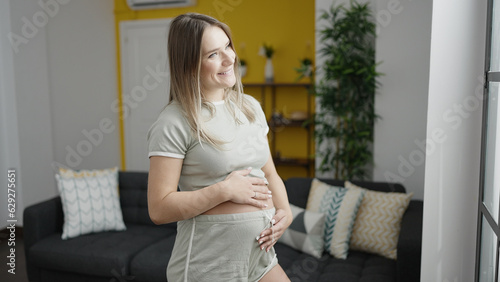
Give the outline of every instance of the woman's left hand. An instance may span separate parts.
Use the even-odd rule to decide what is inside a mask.
[[[289,217],[284,209],[277,209],[275,214],[272,220],[273,223],[271,228],[268,228],[261,232],[261,233],[257,240],[260,246],[261,250],[266,250],[267,253],[274,245],[291,223],[291,221]]]

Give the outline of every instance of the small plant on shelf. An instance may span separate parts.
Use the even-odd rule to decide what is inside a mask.
[[[241,77],[245,77],[247,72],[247,65],[246,60],[242,59],[240,59],[240,73]]]
[[[323,47],[319,53],[324,59],[324,63],[321,69],[321,78],[314,89],[319,102],[319,107],[314,119],[316,127],[315,132],[317,143],[317,155],[322,159],[318,170],[322,172],[333,172],[333,177],[337,179],[365,179],[369,174],[368,166],[372,161],[372,150],[374,123],[377,116],[374,110],[374,102],[376,86],[376,79],[380,74],[376,72],[375,51],[375,24],[368,4],[361,4],[351,0],[349,8],[339,5],[332,5],[329,11],[325,11],[321,19],[326,25],[320,32],[321,40]]]
[[[313,77],[313,64],[312,60],[308,58],[303,58],[305,59],[300,60],[300,67],[295,69],[299,75],[297,79],[297,81],[301,80],[303,78],[310,78],[312,82]]]
[[[272,58],[275,51],[274,47],[272,47],[272,45],[264,43],[259,50],[259,55],[260,55],[266,58],[266,62],[264,72],[264,77],[266,82],[271,83],[274,81],[274,68],[272,62]]]
[[[271,59],[275,51],[273,46],[269,44],[264,43],[259,50],[259,55],[260,55],[268,59]]]

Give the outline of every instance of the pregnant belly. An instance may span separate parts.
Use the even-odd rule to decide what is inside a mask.
[[[202,214],[212,215],[217,214],[228,214],[239,213],[252,212],[261,210],[266,209],[270,209],[274,207],[274,205],[272,199],[268,199],[268,200],[264,202],[268,205],[266,208],[261,208],[248,204],[238,204],[231,202],[225,202],[220,204],[209,210]]]

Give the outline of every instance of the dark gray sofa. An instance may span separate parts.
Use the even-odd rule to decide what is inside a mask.
[[[24,232],[26,259],[29,281],[107,281],[166,281],[165,271],[176,235],[176,223],[158,226],[154,225],[149,218],[147,208],[147,172],[119,172],[120,199],[124,221],[127,227],[127,231],[97,233],[66,240],[61,239],[63,220],[62,206],[59,197],[28,207],[24,212]],[[398,258],[396,262],[373,254],[351,251],[346,260],[336,259],[325,253],[322,258],[318,259],[279,243],[275,246],[280,265],[284,268],[292,281],[328,281],[347,282],[356,281],[383,282],[396,281],[405,282],[420,281],[420,268],[423,202],[412,200],[404,216],[398,244]],[[285,182],[290,202],[298,206],[305,207],[312,178],[293,178]],[[353,183],[374,190],[404,192],[404,187],[397,184],[352,181]],[[328,183],[343,186],[341,181],[321,179]]]

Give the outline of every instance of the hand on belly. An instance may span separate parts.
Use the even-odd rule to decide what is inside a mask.
[[[234,171],[228,174],[224,180],[218,183],[220,188],[219,191],[225,195],[229,200],[218,205],[202,214],[226,214],[250,212],[274,208],[271,191],[268,188],[268,181],[264,178],[249,176],[249,175],[253,168],[250,167],[246,169]]]

